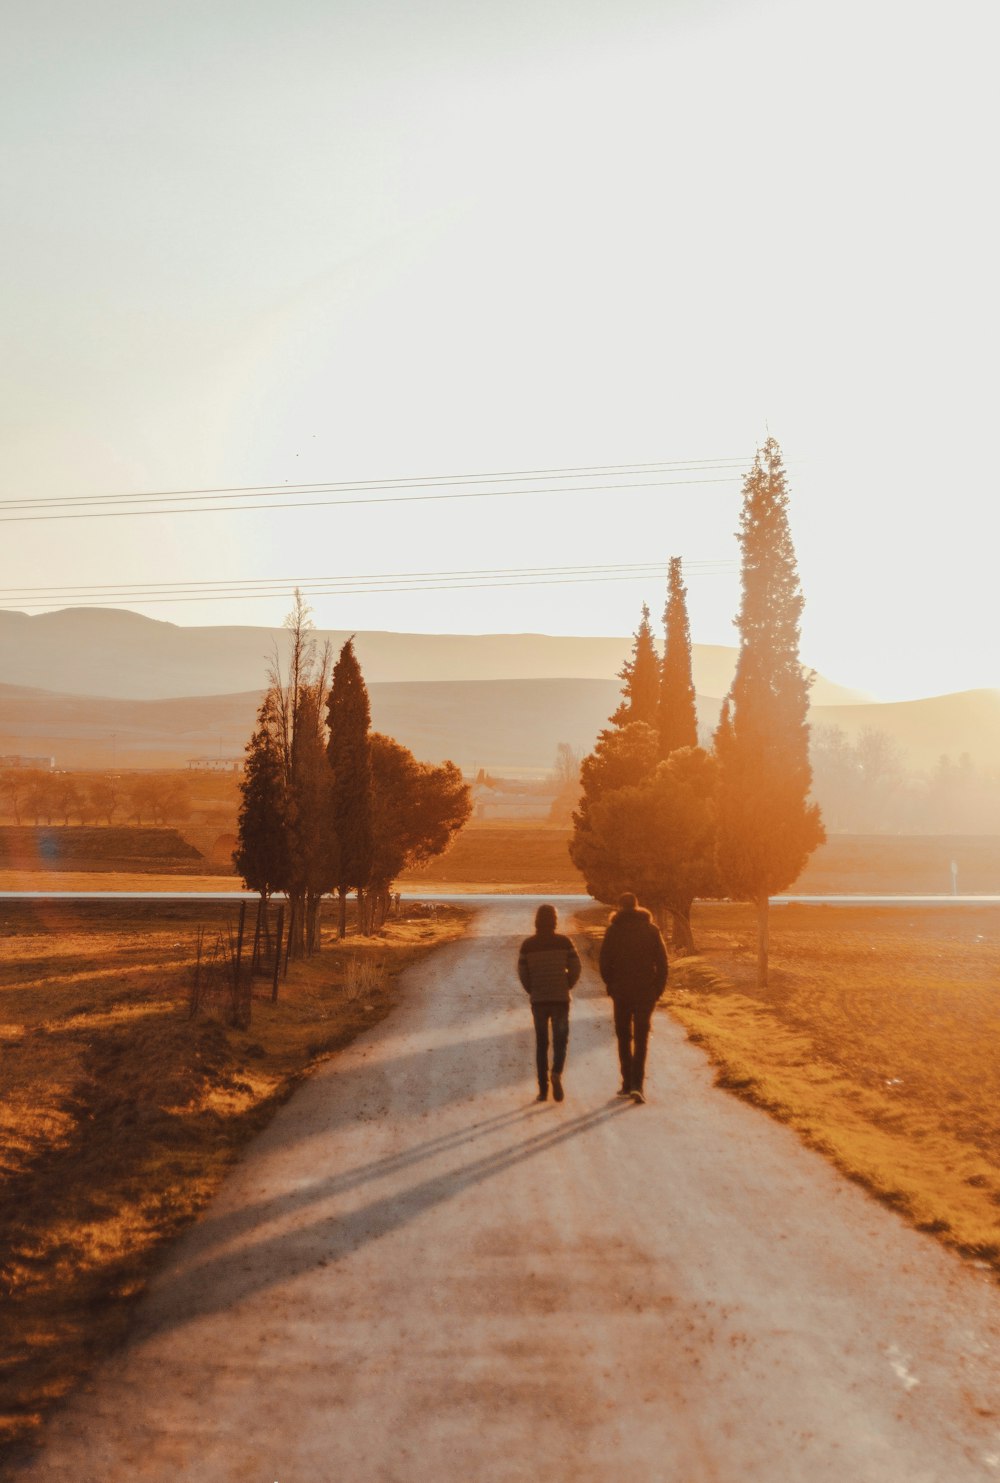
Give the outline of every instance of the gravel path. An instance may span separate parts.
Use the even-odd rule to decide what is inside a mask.
[[[479,912],[472,934],[409,971],[393,1015],[311,1078],[255,1143],[203,1219],[180,1243],[140,1307],[131,1342],[56,1418],[22,1483],[119,1483],[187,1479],[203,1483],[537,1483],[617,1483],[624,1478],[676,1483],[956,1483],[1000,1476],[1000,1292],[991,1280],[901,1223],[766,1116],[715,1089],[704,1057],[665,1014],[657,1018],[645,1108],[614,1099],[618,1078],[607,1002],[588,966],[574,1005],[565,1103],[533,1105],[530,1017],[513,972],[517,941],[530,929],[531,907],[498,903]]]

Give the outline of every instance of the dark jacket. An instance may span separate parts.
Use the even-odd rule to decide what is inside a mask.
[[[611,997],[655,1002],[662,993],[667,981],[668,967],[665,946],[660,932],[644,908],[616,911],[607,929],[601,946],[599,964],[601,976]]]
[[[571,999],[570,990],[580,977],[581,962],[572,941],[567,937],[558,933],[540,934],[536,933],[521,944],[517,964],[519,980],[533,1003],[565,1003]]]

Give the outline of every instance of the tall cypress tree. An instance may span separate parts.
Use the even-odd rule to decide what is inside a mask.
[[[346,934],[346,897],[351,888],[362,893],[370,880],[373,859],[372,778],[369,698],[353,645],[353,638],[343,645],[334,668],[327,712],[329,729],[327,752],[333,775],[330,797],[333,830],[338,841],[337,886],[340,900],[339,931],[342,939]]]
[[[803,601],[787,514],[788,500],[785,472],[778,443],[768,436],[744,481],[739,540],[742,556],[742,600],[737,622],[741,643],[735,676],[716,732],[715,747],[720,769],[718,812],[717,860],[720,876],[730,896],[751,901],[756,906],[758,929],[757,984],[767,984],[769,896],[794,882],[810,854],[825,837],[818,806],[808,801],[811,779],[809,756],[808,693],[810,681],[799,662],[799,630]]]
[[[624,682],[622,689],[623,701],[611,717],[611,724],[621,728],[639,721],[656,728],[658,722],[660,675],[660,664],[653,637],[648,606],[643,604],[640,624],[635,634],[631,655],[625,662],[619,676]]]
[[[672,557],[669,562],[667,603],[664,612],[665,646],[660,675],[658,715],[661,755],[664,759],[680,748],[697,746],[697,718],[692,669],[690,628],[686,600],[686,589],[683,583],[681,557]]]

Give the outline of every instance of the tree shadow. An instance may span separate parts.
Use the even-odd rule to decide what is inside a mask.
[[[153,1297],[133,1332],[133,1345],[208,1315],[224,1313],[254,1295],[289,1281],[314,1268],[336,1264],[369,1243],[389,1235],[436,1206],[527,1161],[542,1156],[631,1109],[617,1101],[512,1142],[500,1150],[476,1157],[456,1168],[426,1178],[401,1191],[373,1199],[358,1209],[342,1215],[325,1215],[233,1252],[225,1252],[194,1262],[172,1276]],[[269,1201],[254,1210],[222,1218],[207,1232],[211,1245],[267,1221],[275,1221],[362,1184],[456,1148],[526,1117],[545,1116],[545,1107],[501,1115],[450,1139],[447,1134],[397,1156],[388,1156]]]

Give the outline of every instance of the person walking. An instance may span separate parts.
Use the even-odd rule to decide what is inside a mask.
[[[581,970],[580,959],[570,938],[556,932],[557,914],[553,905],[543,904],[536,909],[534,934],[523,941],[520,947],[517,966],[519,980],[530,1000],[535,1029],[536,1061],[539,1091],[536,1101],[543,1102],[547,1099],[549,1084],[549,1024],[552,1031],[552,1058],[551,1083],[554,1100],[560,1103],[564,1098],[562,1079],[568,1044],[571,991],[579,978]]]
[[[601,945],[599,965],[601,976],[614,1006],[614,1021],[622,1080],[618,1095],[629,1096],[638,1104],[645,1103],[643,1088],[648,1041],[653,1010],[667,982],[668,962],[662,935],[647,910],[638,906],[635,894],[627,891],[620,897],[619,909],[612,918]]]

